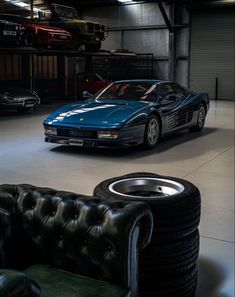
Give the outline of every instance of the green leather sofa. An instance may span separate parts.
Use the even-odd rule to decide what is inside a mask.
[[[147,204],[140,202],[127,203],[119,201],[109,201],[92,197],[46,188],[41,188],[30,185],[11,185],[5,184],[0,186],[0,297],[114,297],[136,297],[138,293],[138,251],[144,248],[149,243],[152,230],[152,215]]]

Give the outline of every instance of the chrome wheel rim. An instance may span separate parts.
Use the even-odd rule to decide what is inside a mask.
[[[198,121],[198,125],[201,129],[204,125],[205,121],[205,111],[204,107],[201,106],[199,110]]]
[[[114,182],[109,185],[109,191],[115,194],[128,198],[135,199],[133,200],[139,199],[144,200],[145,198],[150,199],[162,198],[168,196],[170,196],[182,193],[184,191],[184,187],[181,183],[167,179],[151,177],[136,177],[134,178],[128,178],[119,180]]]
[[[159,132],[159,125],[157,120],[153,118],[154,119],[151,119],[148,125],[147,134],[149,144],[152,145],[156,144],[157,140],[158,140]]]

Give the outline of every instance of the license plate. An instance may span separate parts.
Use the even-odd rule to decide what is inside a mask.
[[[12,31],[4,30],[3,33],[5,35],[12,36],[16,36],[17,35],[16,31]]]
[[[82,140],[71,140],[70,138],[69,143],[70,145],[81,146],[85,145],[84,144],[84,141]]]
[[[25,107],[33,107],[35,105],[33,104],[27,104],[26,102]]]
[[[62,39],[66,39],[68,37],[64,35],[60,35],[61,40]]]

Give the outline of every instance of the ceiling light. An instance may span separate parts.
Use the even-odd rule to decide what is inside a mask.
[[[119,2],[124,3],[129,3],[134,1],[131,0],[118,0]]]
[[[30,10],[30,5],[26,3],[21,1],[11,0],[4,0],[4,1],[16,6],[23,8],[27,10]],[[44,12],[44,10],[37,8],[33,7],[35,8],[33,8],[34,12],[38,12],[40,11]]]

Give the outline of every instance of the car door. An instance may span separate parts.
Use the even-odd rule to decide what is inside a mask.
[[[178,129],[178,113],[180,109],[181,103],[182,102],[180,94],[178,94],[175,84],[171,83],[164,83],[160,85],[159,94],[159,101],[163,122],[163,134]]]

